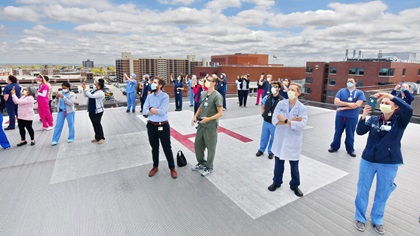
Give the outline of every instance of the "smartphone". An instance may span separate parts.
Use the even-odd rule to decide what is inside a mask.
[[[370,96],[368,100],[368,105],[372,107],[372,109],[375,109],[377,102],[377,98],[373,96]]]

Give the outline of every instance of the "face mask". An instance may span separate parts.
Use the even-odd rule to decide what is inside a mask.
[[[289,90],[287,93],[289,100],[292,100],[296,98],[296,96],[295,92]]]
[[[401,92],[405,92],[403,91],[406,89],[402,88],[400,90]]]
[[[271,89],[271,93],[274,94],[278,93],[277,92],[277,88],[272,87]]]
[[[347,82],[347,87],[350,88],[354,86],[355,85],[351,82]]]
[[[271,82],[271,78],[267,78],[267,81],[270,82]]]
[[[153,83],[151,85],[151,89],[152,91],[156,91],[157,89],[157,85]]]
[[[26,95],[28,95],[28,91],[26,90],[22,90],[22,93]]]
[[[384,104],[380,104],[380,108],[381,112],[385,114],[389,113],[393,111],[391,105]]]
[[[68,92],[68,89],[62,89],[63,92],[66,93]]]
[[[211,85],[210,82],[206,81],[205,84],[205,85],[208,89]]]
[[[199,81],[199,85],[201,85],[202,87],[203,83],[202,81],[201,81]]]

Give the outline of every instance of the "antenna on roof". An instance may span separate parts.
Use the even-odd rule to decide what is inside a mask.
[[[348,58],[348,49],[346,49],[345,58],[344,60],[347,60]]]

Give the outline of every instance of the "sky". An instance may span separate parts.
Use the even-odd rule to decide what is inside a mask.
[[[270,54],[270,63],[279,63],[288,66],[305,66],[306,61],[340,61],[344,59],[346,48],[352,54],[353,50],[361,51],[364,58],[375,57],[378,52],[416,52],[420,59],[420,0],[353,1],[349,0],[334,1],[322,0],[158,0],[133,1],[121,0],[1,0],[0,5],[0,63],[67,64],[78,64],[87,59],[93,60],[96,64],[115,65],[115,59],[120,58],[122,52],[131,52],[134,57],[186,58],[190,54],[195,55],[198,60],[205,59],[210,60],[211,55],[242,53],[253,53]]]

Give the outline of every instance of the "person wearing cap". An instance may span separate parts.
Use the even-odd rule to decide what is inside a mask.
[[[182,111],[182,92],[184,89],[184,85],[182,75],[179,75],[175,81],[172,73],[171,76],[171,81],[175,82],[174,83],[174,89],[175,103],[175,107],[176,107],[175,111]]]
[[[143,115],[147,117],[147,130],[149,142],[152,149],[153,167],[149,172],[149,177],[153,176],[158,172],[159,160],[159,140],[166,157],[171,176],[173,179],[177,179],[177,173],[175,169],[175,164],[171,144],[170,126],[168,120],[169,99],[169,95],[162,90],[165,84],[163,79],[155,77],[151,86],[151,94],[147,98],[144,105]]]
[[[38,91],[38,95],[36,98],[38,106],[38,113],[42,123],[42,129],[40,130],[52,130],[53,128],[53,123],[52,116],[50,111],[48,94],[50,89],[44,76],[40,74],[36,79],[36,80],[39,85]]]
[[[299,161],[303,144],[303,131],[308,119],[306,106],[297,99],[302,92],[302,86],[296,83],[292,83],[289,88],[288,92],[288,99],[283,100],[278,103],[273,113],[272,123],[276,128],[273,142],[272,151],[275,156],[275,162],[273,182],[268,188],[269,191],[274,191],[283,184],[283,177],[285,161],[289,161],[291,173],[290,188],[296,196],[300,197],[304,196],[302,192],[299,188],[300,184]]]
[[[227,80],[226,75],[225,73],[221,73],[220,77],[218,79],[217,87],[217,91],[222,95],[223,99],[223,110],[226,110],[226,100],[227,84]]]
[[[32,126],[34,118],[34,113],[33,106],[35,98],[36,93],[36,89],[30,85],[25,91],[24,89],[23,95],[19,99],[16,95],[16,91],[14,87],[11,91],[12,99],[15,104],[19,105],[18,114],[18,123],[19,131],[21,138],[21,142],[17,146],[19,147],[27,144],[26,138],[26,134],[25,129],[27,130],[30,136],[31,140],[31,146],[35,145],[34,132]]]
[[[126,83],[126,90],[127,104],[127,108],[126,113],[130,112],[130,108],[133,114],[135,112],[136,102],[136,84],[137,86],[136,74],[132,73],[130,77],[125,73],[124,74],[123,82]]]
[[[269,159],[273,159],[274,155],[271,151],[274,138],[275,130],[275,125],[272,124],[272,117],[275,109],[278,103],[281,99],[279,92],[281,88],[280,83],[275,80],[271,85],[271,92],[263,98],[261,102],[262,103],[262,107],[261,113],[263,118],[263,122],[260,140],[260,146],[256,154],[257,157],[261,156],[269,145],[267,150]]]
[[[333,153],[338,151],[341,145],[341,139],[342,133],[346,130],[345,146],[348,154],[352,157],[356,157],[354,150],[354,135],[361,106],[364,101],[366,101],[365,95],[363,91],[356,89],[357,79],[355,78],[348,78],[347,80],[346,87],[339,90],[335,96],[334,103],[337,107],[336,111],[335,124],[335,131],[333,140],[327,152]]]
[[[105,97],[105,93],[102,91],[105,85],[103,79],[99,79],[95,84],[96,90],[90,92],[86,86],[86,84],[82,83],[83,92],[84,96],[88,98],[88,105],[87,103],[88,109],[89,117],[94,128],[95,138],[91,140],[92,143],[96,142],[99,144],[103,144],[105,140],[103,129],[102,124],[101,126],[101,121],[104,111],[103,101]]]
[[[198,163],[192,167],[192,171],[204,170],[200,175],[205,176],[213,172],[213,164],[215,156],[218,133],[218,120],[223,114],[223,98],[219,92],[215,89],[217,85],[218,79],[217,75],[213,74],[214,75],[206,77],[205,85],[209,90],[202,92],[201,96],[200,107],[194,115],[190,125],[194,126],[197,121],[198,123],[197,131],[194,144],[196,157]],[[207,160],[204,159],[204,152],[207,147]]]
[[[56,99],[58,99],[57,106],[57,110],[58,110],[57,114],[56,123],[53,134],[52,141],[53,146],[57,145],[61,135],[64,124],[64,120],[67,120],[69,130],[68,137],[68,143],[72,143],[74,141],[75,133],[74,125],[75,115],[75,111],[74,102],[76,97],[75,93],[70,90],[71,87],[69,82],[63,82],[62,85],[62,91],[57,94]]]
[[[15,129],[16,121],[16,117],[18,110],[18,105],[15,104],[12,99],[11,92],[13,88],[15,90],[15,94],[17,98],[20,98],[21,94],[21,87],[17,83],[17,79],[14,75],[9,75],[7,81],[8,85],[6,85],[3,91],[3,97],[5,101],[5,107],[9,117],[9,125],[3,130],[11,130]]]

